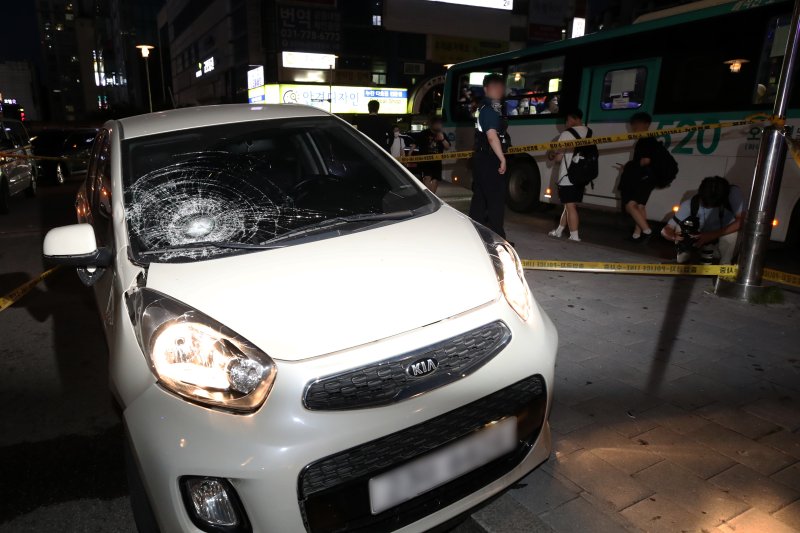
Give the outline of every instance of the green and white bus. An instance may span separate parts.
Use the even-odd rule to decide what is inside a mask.
[[[506,77],[508,89],[505,103],[513,145],[531,144],[553,140],[563,128],[563,112],[577,105],[596,136],[627,132],[627,121],[634,112],[645,111],[654,117],[652,129],[742,119],[754,113],[771,113],[788,33],[793,2],[773,0],[705,1],[644,16],[630,26],[457,64],[448,70],[444,87],[443,116],[455,150],[470,150],[474,140],[474,109],[482,94],[483,75],[493,71]],[[758,126],[729,127],[661,137],[679,164],[679,176],[669,188],[654,191],[647,209],[652,218],[665,220],[679,202],[695,192],[703,176],[722,175],[749,193],[761,131]],[[509,161],[509,208],[524,212],[552,199],[557,169],[542,153],[512,155]],[[583,204],[603,208],[620,208],[617,190],[620,172],[618,165],[631,159],[631,143],[600,145],[600,173],[592,188],[587,188]],[[784,172],[772,234],[773,240],[800,239],[800,171],[789,155]],[[468,187],[472,181],[469,160],[444,161],[444,179]],[[787,119],[795,139],[800,137],[800,80],[796,79]]]

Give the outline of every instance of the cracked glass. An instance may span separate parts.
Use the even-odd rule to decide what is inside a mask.
[[[122,142],[122,159],[125,213],[131,245],[131,259],[138,263],[195,261],[283,246],[364,230],[432,212],[441,204],[418,185],[385,153],[364,140],[352,127],[333,117],[312,118],[264,120],[211,126],[136,138]]]

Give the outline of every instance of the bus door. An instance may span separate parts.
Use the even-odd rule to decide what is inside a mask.
[[[655,100],[661,61],[659,57],[640,60],[623,62],[584,68],[580,99],[586,124],[592,129],[594,137],[628,132],[627,122],[634,113],[642,111],[652,114]],[[600,166],[598,178],[595,182],[595,188],[587,187],[585,203],[616,208],[617,202],[616,187],[619,181],[620,171],[617,165],[626,163],[632,155],[632,145],[628,143],[600,145]]]

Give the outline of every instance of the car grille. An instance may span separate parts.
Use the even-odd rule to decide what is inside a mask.
[[[537,438],[544,423],[546,411],[546,395],[544,379],[537,375],[525,379],[481,399],[417,425],[319,460],[306,466],[298,478],[298,497],[307,530],[312,533],[350,531],[389,531],[405,526],[457,501],[506,474],[522,461]],[[494,461],[413,499],[376,515],[371,514],[368,484],[370,479],[482,428],[488,424],[510,416],[517,416],[519,444],[515,450]]]
[[[486,364],[506,346],[511,338],[510,329],[501,321],[497,321],[427,347],[390,359],[335,375],[321,378],[308,385],[304,396],[304,405],[310,410],[345,410],[387,405],[445,385],[466,376]],[[420,376],[410,376],[406,370],[409,365],[433,357],[438,363],[438,367],[434,372]]]

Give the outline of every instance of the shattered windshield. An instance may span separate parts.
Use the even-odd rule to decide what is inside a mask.
[[[131,258],[137,262],[184,262],[291,245],[314,238],[323,238],[361,230],[432,212],[438,205],[384,153],[363,140],[350,126],[332,117],[320,117],[235,123],[173,132],[123,141],[122,153],[125,211],[131,245]]]

